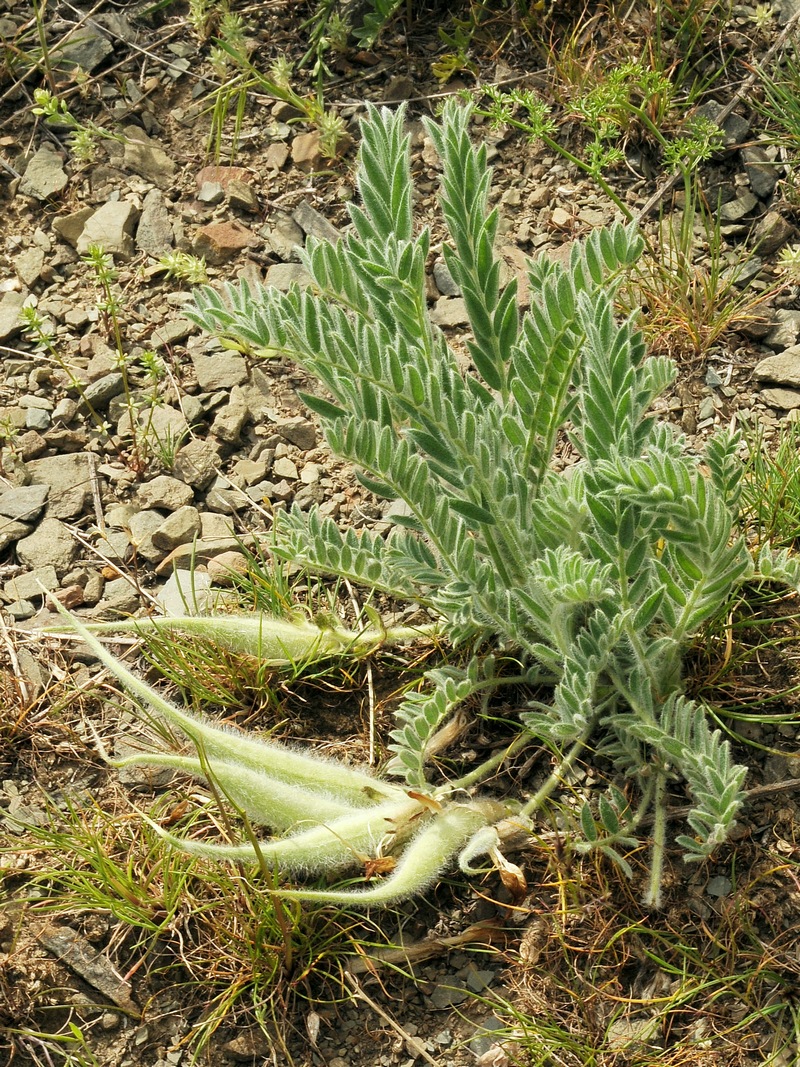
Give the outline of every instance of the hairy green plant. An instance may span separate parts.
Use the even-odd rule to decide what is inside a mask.
[[[702,706],[683,695],[682,657],[693,636],[753,572],[753,562],[736,525],[742,470],[735,436],[725,433],[708,441],[703,470],[673,430],[650,413],[651,402],[675,379],[675,365],[663,357],[648,358],[634,316],[616,322],[613,301],[621,272],[637,260],[643,243],[631,225],[596,231],[561,266],[543,258],[529,264],[531,308],[520,316],[515,279],[502,286],[485,146],[474,147],[468,133],[469,109],[451,101],[427,130],[443,162],[441,209],[450,237],[444,258],[464,297],[473,333],[467,347],[474,369],[467,371],[428,315],[425,274],[430,232],[414,233],[408,136],[403,133],[404,111],[368,110],[357,173],[361,205],[351,205],[352,228],[337,245],[310,240],[303,258],[315,288],[284,293],[245,284],[199,290],[194,318],[202,327],[297,361],[322,382],[329,398],[307,396],[333,451],[356,466],[365,485],[382,496],[402,499],[409,509],[388,537],[369,531],[343,531],[317,510],[276,513],[273,552],[315,571],[333,574],[427,607],[453,643],[472,653],[465,666],[429,671],[427,692],[410,694],[398,711],[390,770],[406,779],[404,786],[268,746],[222,733],[174,708],[157,707],[196,741],[199,755],[181,758],[185,770],[208,771],[253,819],[279,828],[310,827],[263,845],[218,846],[168,839],[190,850],[232,859],[262,858],[287,869],[319,870],[374,853],[400,850],[396,871],[379,887],[352,892],[291,891],[311,898],[383,903],[428,885],[455,854],[466,871],[476,856],[496,851],[509,815],[524,822],[545,804],[575,760],[597,751],[615,766],[616,786],[585,827],[587,848],[621,858],[646,816],[653,818],[653,854],[646,900],[658,904],[667,834],[666,805],[670,783],[683,779],[692,797],[688,832],[675,838],[688,861],[703,861],[728,835],[739,811],[746,768],[734,764],[728,745],[709,724]],[[470,797],[505,757],[503,752],[454,781],[435,786],[426,765],[432,740],[456,707],[472,696],[521,679],[539,687],[540,697],[523,708],[512,752],[536,737],[561,752],[560,762],[545,784],[528,800]],[[763,551],[758,563],[765,579],[799,583],[800,567],[786,555]],[[253,805],[233,765],[266,767],[267,783]],[[524,666],[516,680],[495,672],[494,651],[512,651]],[[156,699],[94,642],[105,663],[148,701]],[[566,431],[576,462],[563,474],[551,468]]]
[[[194,285],[202,284],[208,281],[208,277],[205,258],[196,256],[181,250],[172,250],[161,255],[158,260],[157,265],[159,269],[164,271],[167,278],[173,278],[188,282]]]

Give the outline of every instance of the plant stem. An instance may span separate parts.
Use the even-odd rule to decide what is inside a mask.
[[[661,892],[666,841],[667,820],[665,799],[666,791],[666,773],[662,770],[657,770],[655,785],[653,835],[649,882],[643,901],[646,906],[660,909],[661,903]]]
[[[524,805],[519,813],[519,817],[529,817],[541,807],[544,803],[563,782],[565,776],[572,767],[585,748],[599,718],[599,711],[587,725],[559,764],[540,788]]]
[[[481,782],[507,759],[535,739],[534,734],[524,730],[512,743],[485,761],[472,771],[453,782],[450,782],[436,790],[435,796],[448,795],[458,790],[466,789],[477,783]]]

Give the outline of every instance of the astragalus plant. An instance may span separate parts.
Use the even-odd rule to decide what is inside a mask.
[[[497,800],[473,795],[500,760],[469,770],[457,781],[433,786],[427,765],[431,741],[459,703],[504,683],[496,655],[511,655],[524,664],[520,676],[540,697],[521,710],[516,748],[535,738],[562,752],[561,770],[579,757],[601,756],[616,772],[610,790],[581,812],[582,850],[600,849],[629,871],[623,853],[635,845],[638,826],[652,823],[652,864],[646,900],[658,903],[666,833],[666,795],[671,781],[684,781],[693,801],[686,831],[675,838],[687,860],[702,861],[729,834],[741,805],[744,773],[700,706],[683,695],[682,666],[687,644],[755,569],[736,523],[741,469],[735,437],[723,433],[709,441],[702,461],[651,408],[676,373],[669,359],[648,357],[634,317],[617,322],[613,304],[618,275],[636,261],[643,244],[633,228],[613,225],[574,245],[565,266],[542,258],[529,265],[530,308],[520,313],[515,279],[503,284],[495,246],[499,215],[489,210],[490,178],[485,149],[470,142],[468,108],[451,103],[425,127],[441,158],[446,263],[463,293],[470,321],[469,370],[429,318],[424,271],[431,247],[428,229],[415,232],[409,154],[403,111],[368,109],[358,167],[359,206],[350,206],[352,226],[337,244],[310,240],[303,259],[313,285],[286,293],[242,284],[197,291],[195,321],[252,352],[278,354],[303,366],[324,388],[304,401],[319,416],[331,450],[354,464],[367,488],[407,505],[390,534],[340,529],[316,509],[275,514],[275,552],[310,569],[336,575],[426,607],[453,644],[466,650],[465,665],[431,671],[426,692],[409,695],[399,710],[386,777],[380,778],[220,731],[174,710],[167,713],[198,744],[198,757],[160,756],[161,762],[214,776],[251,820],[290,835],[261,845],[219,846],[184,842],[182,847],[220,857],[263,858],[290,869],[313,871],[384,855],[400,857],[394,872],[380,885],[347,893],[300,890],[300,895],[381,902],[413,892],[431,881],[458,852],[463,869],[498,845],[508,815],[525,822],[559,786],[559,767],[533,797]],[[761,572],[782,580],[799,578],[792,560],[763,556]],[[568,441],[576,461],[561,474],[553,470],[553,457]],[[252,778],[263,782],[252,803],[244,785]]]

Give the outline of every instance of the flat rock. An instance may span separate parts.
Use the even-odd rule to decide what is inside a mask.
[[[78,401],[78,412],[84,413],[90,410],[97,412],[104,411],[114,397],[121,395],[124,391],[124,379],[121,371],[113,371],[87,384],[82,391]]]
[[[313,423],[302,416],[297,416],[277,422],[276,431],[283,439],[292,444],[302,451],[307,452],[317,447],[317,432]]]
[[[227,191],[228,201],[232,207],[251,214],[255,214],[259,212],[260,206],[257,194],[250,184],[244,181],[236,180],[232,180],[229,185]]]
[[[36,520],[43,509],[50,490],[49,485],[41,484],[16,487],[0,493],[0,515],[22,522],[32,522]]]
[[[193,250],[196,255],[203,256],[211,265],[221,265],[233,259],[246,248],[257,244],[257,240],[250,230],[239,223],[232,221],[217,223],[211,223],[198,229],[193,242]]]
[[[171,346],[185,340],[196,328],[194,323],[181,317],[170,320],[163,325],[154,329],[150,339],[150,347],[157,351],[162,348]]]
[[[229,403],[219,410],[211,426],[212,433],[223,442],[234,444],[238,442],[245,424],[250,419],[250,412],[239,389],[234,386]]]
[[[198,191],[206,184],[219,184],[225,192],[232,182],[247,182],[252,176],[252,172],[243,167],[220,165],[209,165],[201,169],[195,177],[196,185]]]
[[[130,126],[124,129],[126,139],[124,149],[123,164],[126,169],[139,175],[161,189],[168,189],[173,185],[177,168],[176,164],[158,144],[152,140],[148,136],[140,127]]]
[[[163,552],[170,552],[180,545],[191,543],[200,534],[201,524],[198,509],[188,504],[179,508],[166,518],[152,534],[152,540],[155,547]]]
[[[110,961],[98,952],[78,933],[69,926],[50,925],[37,934],[37,940],[56,956],[67,966],[96,989],[106,998],[118,1006],[136,1017],[140,1016],[140,1010],[132,996],[130,984],[122,979]]]
[[[82,517],[91,500],[91,481],[89,464],[94,462],[94,457],[81,452],[31,460],[25,465],[30,478],[30,484],[50,486],[46,509],[47,519],[73,519]]]
[[[32,531],[33,527],[29,524],[0,517],[0,552],[16,541],[29,535]]]
[[[315,237],[316,239],[336,243],[341,239],[341,233],[316,209],[308,201],[302,200],[292,214],[292,219],[303,231],[306,235]]]
[[[752,192],[746,191],[737,198],[722,205],[719,212],[720,218],[723,222],[730,223],[739,222],[757,208],[759,201]]]
[[[84,207],[65,215],[54,218],[52,222],[52,229],[59,238],[75,248],[76,248],[86,222],[94,214],[95,209],[91,207]]]
[[[292,161],[300,170],[308,172],[320,169],[323,163],[323,157],[320,145],[320,136],[318,131],[314,130],[309,132],[296,135],[292,141],[291,150]]]
[[[149,562],[156,563],[162,559],[165,553],[154,544],[152,536],[164,522],[164,515],[159,511],[147,509],[132,515],[129,524],[129,534],[136,556],[143,558]]]
[[[204,489],[211,483],[216,476],[221,460],[221,449],[219,445],[212,441],[194,438],[179,449],[176,455],[173,469],[176,475],[189,485],[197,489]]]
[[[231,586],[236,578],[247,574],[249,565],[246,557],[241,551],[229,550],[219,554],[208,561],[207,572],[213,584],[220,586]]]
[[[20,318],[20,312],[25,298],[23,294],[15,291],[8,291],[0,299],[0,341],[7,340],[20,332],[22,325]]]
[[[781,388],[765,388],[758,394],[760,398],[764,403],[773,408],[783,410],[794,410],[800,408],[800,391],[791,389]]]
[[[163,194],[158,188],[150,190],[145,197],[135,236],[135,244],[137,249],[156,258],[169,251],[174,243],[174,236],[170,214],[166,206]]]
[[[77,251],[84,255],[92,245],[100,246],[105,252],[123,259],[130,259],[134,252],[134,242],[133,235],[140,211],[129,201],[110,201],[98,208],[85,223],[76,245]]]
[[[800,387],[800,345],[795,345],[778,354],[766,357],[757,364],[753,371],[753,377],[758,381],[765,381],[788,387]]]
[[[785,244],[795,233],[795,227],[777,211],[769,211],[758,223],[755,230],[754,241],[760,255],[768,255],[775,252]]]
[[[57,45],[51,52],[51,61],[56,69],[67,72],[73,72],[77,67],[89,74],[102,64],[114,51],[111,41],[103,34],[89,25],[82,25],[73,33],[65,43]]]
[[[434,262],[433,269],[433,275],[436,286],[439,292],[442,296],[448,296],[452,297],[461,296],[462,292],[460,287],[453,278],[443,259],[438,259]]]
[[[41,200],[46,200],[63,191],[69,180],[63,166],[62,158],[49,143],[45,142],[32,157],[27,166],[19,187],[19,194]]]
[[[311,277],[304,267],[297,263],[278,263],[269,267],[266,275],[265,284],[276,288],[282,291],[287,291],[295,284],[302,288],[308,287],[311,283]]]
[[[211,589],[211,579],[208,573],[202,571],[174,570],[157,597],[166,615],[177,617],[188,615],[207,614],[213,607],[214,595]]]
[[[752,191],[756,196],[763,200],[768,199],[774,191],[782,167],[771,159],[763,147],[756,145],[751,145],[742,148],[741,155]]]
[[[765,343],[775,351],[782,351],[796,344],[800,335],[800,311],[792,309],[778,309],[775,313],[774,324],[764,337]]]
[[[194,348],[190,354],[200,389],[204,392],[213,392],[230,389],[245,382],[247,378],[247,365],[243,357],[234,352],[220,351],[209,353]]]
[[[45,262],[45,253],[43,249],[35,246],[27,249],[13,259],[14,270],[18,277],[27,288],[32,288],[41,277]]]
[[[267,245],[278,258],[285,261],[296,261],[304,242],[304,230],[285,212],[276,212],[273,218],[271,227],[265,227],[262,232]]]
[[[457,297],[441,297],[430,311],[430,317],[432,322],[441,327],[449,327],[465,325],[469,323],[469,319],[464,299]]]
[[[192,488],[185,481],[166,475],[160,475],[138,487],[136,498],[139,506],[146,509],[160,509],[166,511],[172,511],[187,505],[193,500],[194,494]]]
[[[36,567],[31,571],[18,575],[4,584],[3,591],[6,597],[16,600],[35,600],[43,595],[42,587],[51,593],[59,588],[59,579],[54,566],[49,563]]]
[[[19,560],[26,565],[35,568],[51,565],[59,576],[66,573],[73,564],[78,555],[79,545],[64,524],[55,518],[45,518],[31,534],[17,542],[16,550]]]

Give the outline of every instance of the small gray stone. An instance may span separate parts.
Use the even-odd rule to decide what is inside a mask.
[[[48,485],[50,489],[46,509],[47,519],[70,519],[82,517],[91,499],[91,481],[89,464],[94,462],[94,458],[85,453],[74,453],[36,459],[27,463],[26,467],[33,485]]]
[[[759,381],[766,381],[789,387],[800,387],[800,345],[795,345],[778,354],[766,357],[757,364],[753,371],[753,377]]]
[[[114,371],[103,376],[85,386],[78,400],[78,413],[85,413],[91,410],[98,412],[104,411],[114,397],[121,395],[124,391],[124,378],[122,372]]]
[[[95,209],[91,207],[84,207],[65,216],[61,216],[53,219],[52,228],[58,237],[75,248],[82,233],[87,220],[94,214]]]
[[[144,510],[132,516],[129,524],[130,538],[136,555],[150,562],[158,562],[166,554],[153,543],[152,535],[164,523],[164,517],[160,512],[153,510]]]
[[[203,392],[212,392],[229,389],[244,382],[247,377],[247,366],[245,360],[238,354],[231,352],[214,352],[209,354],[195,349],[190,354],[200,388]]]
[[[165,204],[163,194],[159,189],[151,189],[145,197],[135,237],[136,247],[141,251],[156,258],[170,250],[174,243],[174,237],[170,214]]]
[[[82,25],[62,44],[56,45],[51,54],[51,61],[57,69],[70,73],[77,67],[89,74],[114,52],[113,45],[105,35],[88,25]]]
[[[439,293],[443,295],[452,297],[461,296],[462,291],[453,278],[444,260],[442,259],[437,259],[433,267],[433,275]]]
[[[146,430],[149,439],[158,453],[173,454],[189,433],[189,428],[184,412],[163,403],[146,412],[140,414],[139,422]]]
[[[154,767],[135,764],[130,764],[118,768],[116,774],[119,782],[131,790],[148,790],[162,789],[169,785],[175,773],[172,768],[164,767]],[[114,744],[114,758],[121,760],[136,755],[140,755],[142,750],[141,746],[134,743],[126,736],[118,736]],[[138,608],[138,599],[135,604]]]
[[[47,430],[51,422],[51,416],[46,410],[32,408],[27,410],[25,425],[27,430],[42,431]]]
[[[77,252],[84,255],[92,245],[98,246],[111,255],[127,260],[132,257],[134,250],[133,235],[140,211],[130,201],[112,202],[104,204],[94,212],[85,224],[76,245]]]
[[[722,123],[721,127],[724,137],[724,147],[730,149],[744,143],[750,130],[750,120],[732,112]],[[706,118],[718,125],[717,117],[723,109],[723,105],[713,100],[709,100],[700,105],[697,109],[697,115]]]
[[[59,581],[55,568],[51,563],[36,567],[31,571],[19,575],[4,584],[3,590],[5,595],[16,600],[35,600],[43,595],[42,585],[47,591],[53,591],[59,588]]]
[[[287,457],[282,457],[274,461],[272,472],[276,477],[296,480],[298,477],[298,471],[294,462]]]
[[[168,516],[152,534],[152,540],[155,547],[165,552],[169,552],[180,545],[192,542],[200,533],[201,527],[198,509],[190,505],[184,505]]]
[[[49,143],[45,142],[32,157],[28,164],[19,187],[20,194],[42,200],[46,200],[60,193],[66,186],[69,179],[63,168],[63,161],[61,157]]]
[[[278,212],[274,218],[271,227],[265,227],[261,233],[272,252],[280,259],[286,261],[296,261],[299,257],[299,252],[304,242],[304,234],[302,228],[286,213]]]
[[[211,579],[207,572],[195,570],[175,569],[159,593],[157,598],[166,614],[175,617],[189,615],[205,614],[213,607],[214,595],[211,589]]]
[[[140,486],[137,492],[137,503],[144,509],[160,509],[164,511],[174,511],[188,504],[193,500],[194,494],[192,488],[186,482],[167,475],[160,475],[150,481]]]
[[[441,327],[449,327],[465,325],[469,323],[469,319],[463,298],[455,297],[442,297],[432,308],[430,314],[431,321]]]
[[[143,177],[161,189],[167,189],[172,186],[177,168],[175,163],[160,146],[153,142],[141,128],[129,125],[124,131],[126,138],[123,160],[124,167]]]
[[[290,418],[282,419],[274,429],[287,441],[304,452],[308,452],[312,449],[317,447],[317,429],[313,423],[301,415],[295,415]]]
[[[304,200],[297,207],[293,213],[292,218],[306,235],[313,236],[319,240],[337,243],[341,237],[340,232],[318,211],[309,203]]]
[[[774,191],[782,166],[772,161],[766,151],[758,145],[746,146],[740,151],[752,192],[762,200],[768,199]]]
[[[22,322],[20,318],[20,312],[25,299],[23,294],[15,291],[10,291],[3,294],[0,300],[0,341],[4,341],[9,339],[20,331],[22,327]]]
[[[150,347],[156,350],[174,345],[186,339],[188,335],[195,330],[195,325],[187,319],[179,317],[167,322],[153,331],[150,341]]]
[[[43,249],[36,247],[31,247],[13,259],[13,263],[16,274],[27,288],[32,288],[41,276],[45,260],[45,253]]]
[[[706,888],[708,894],[712,896],[719,897],[727,896],[731,892],[732,886],[731,879],[725,876],[719,875],[710,879]]]
[[[54,518],[45,518],[31,534],[17,542],[16,550],[19,560],[28,566],[36,568],[51,565],[59,575],[68,572],[78,554],[78,544],[62,522]]]
[[[738,222],[753,211],[758,205],[758,199],[750,192],[746,190],[743,195],[734,200],[722,205],[719,212],[721,220],[729,223]]]
[[[766,404],[772,408],[789,411],[799,409],[800,407],[800,391],[790,389],[778,388],[768,388],[762,390],[759,394],[760,399]]]
[[[233,444],[239,441],[243,427],[250,417],[250,413],[239,389],[234,388],[231,393],[231,398],[228,404],[218,412],[211,426],[212,433],[222,441]]]
[[[140,606],[139,596],[128,579],[121,577],[106,583],[103,597],[97,604],[92,614],[94,619],[99,620],[127,617],[136,612]]]
[[[225,192],[222,185],[218,182],[204,181],[201,186],[197,194],[197,198],[199,202],[213,206],[222,202],[225,196]]]
[[[267,465],[267,461],[263,454],[258,460],[243,459],[236,462],[231,473],[232,481],[240,487],[252,485],[262,480],[266,477]]]
[[[9,520],[0,516],[0,552],[11,544],[28,535],[32,532],[32,525],[13,520]]]
[[[0,515],[14,520],[32,522],[38,517],[44,507],[50,489],[49,485],[43,484],[16,487],[0,493]]]
[[[779,352],[796,344],[800,335],[800,311],[791,309],[778,309],[774,316],[774,324],[764,337],[765,343],[775,351]]]
[[[795,232],[795,227],[777,211],[770,211],[761,219],[756,227],[754,237],[754,243],[760,255],[768,255],[776,251],[786,243]]]
[[[221,459],[221,450],[219,445],[212,441],[196,438],[189,441],[179,449],[176,455],[173,469],[176,476],[191,486],[197,489],[204,489],[211,483],[216,475]]]
[[[248,568],[248,562],[246,557],[241,551],[231,550],[221,553],[208,561],[207,572],[213,584],[224,587],[232,585],[235,577],[247,574]]]
[[[231,206],[239,210],[254,214],[258,213],[260,207],[257,195],[253,189],[247,182],[233,178],[228,185],[227,192],[228,200]]]
[[[265,280],[265,284],[281,291],[288,291],[294,284],[298,285],[301,289],[306,288],[311,284],[312,279],[304,267],[296,263],[277,263],[268,268]]]
[[[205,500],[207,508],[225,515],[232,515],[243,508],[246,502],[243,496],[235,490],[222,487],[214,487],[207,492]]]
[[[4,609],[11,617],[16,622],[21,622],[31,618],[36,614],[36,608],[32,601],[26,600],[17,600],[6,605]]]

